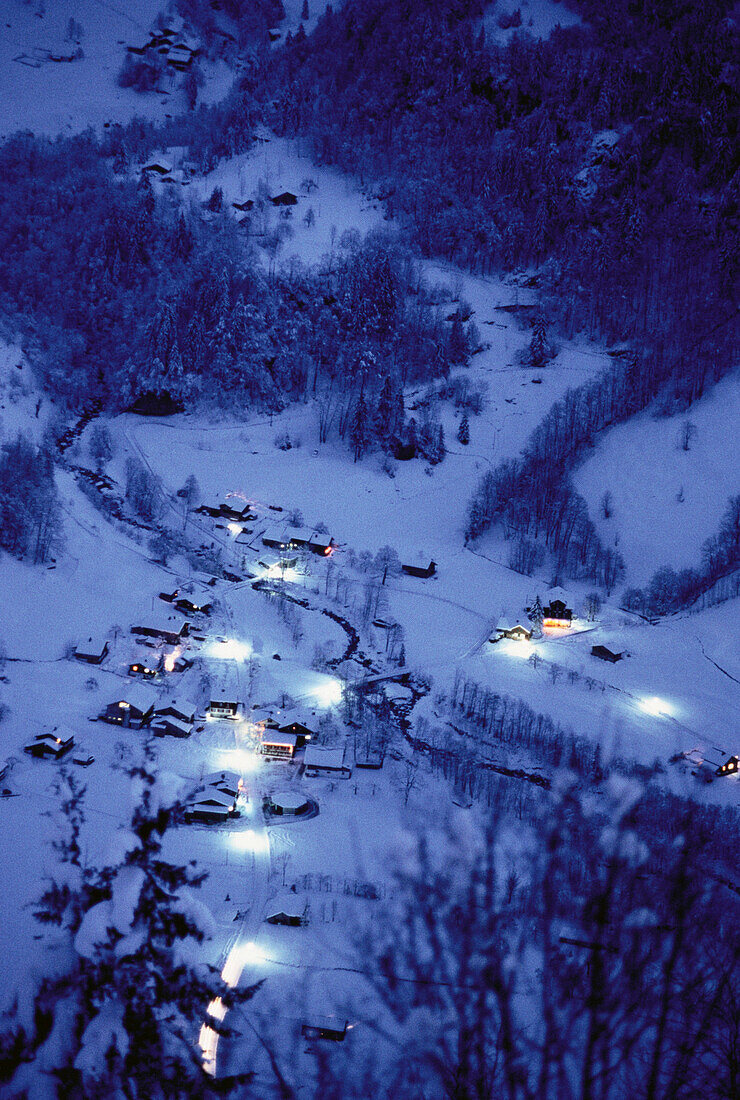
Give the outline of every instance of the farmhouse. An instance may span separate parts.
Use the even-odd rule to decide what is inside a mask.
[[[305,767],[305,775],[310,778],[322,776],[349,777],[352,771],[344,766],[344,747],[326,747],[311,745],[306,748],[304,759]]]
[[[180,623],[172,619],[168,619],[155,622],[145,626],[131,626],[131,633],[143,636],[156,638],[173,645],[179,644],[183,638],[189,634],[190,625],[187,621]]]
[[[108,653],[109,649],[108,642],[101,638],[90,637],[82,641],[78,642],[74,650],[74,656],[79,660],[92,664],[101,664]]]
[[[572,609],[567,607],[567,596],[561,587],[554,587],[548,594],[548,602],[543,608],[543,628],[559,629],[568,628],[572,625],[573,614]]]
[[[328,556],[335,547],[334,540],[329,536],[318,532],[314,529],[305,527],[286,527],[270,527],[262,534],[262,543],[269,548],[280,550],[293,549],[306,549],[320,556]]]
[[[615,652],[602,645],[595,645],[591,647],[591,655],[608,662],[615,663],[621,660],[623,655],[622,652]]]
[[[515,620],[514,621],[502,618],[497,623],[494,633],[491,638],[491,642],[496,642],[504,638],[516,641],[530,641],[532,634],[532,629]]]
[[[206,603],[202,605],[197,604],[186,598],[182,597],[177,597],[174,602],[174,606],[180,611],[185,614],[198,614],[209,615],[212,609],[212,603]]]
[[[403,572],[411,576],[422,578],[430,578],[436,571],[436,563],[432,560],[426,561],[426,559],[422,559],[420,564],[414,564],[406,563],[402,564]]]
[[[124,696],[109,704],[99,715],[100,720],[132,728],[140,728],[147,725],[153,714],[156,701],[156,695],[153,690],[144,684],[139,683],[126,686]]]
[[[306,724],[307,720],[303,714],[295,712],[285,712],[276,720],[278,732],[294,734],[297,739],[296,748],[302,748],[306,741],[310,741],[315,735],[315,730]],[[268,722],[268,726],[272,723]]]
[[[184,815],[187,822],[200,821],[206,823],[211,823],[228,820],[229,817],[237,816],[236,801],[233,797],[215,788],[210,787],[197,793],[194,797],[185,807]]]
[[[61,727],[55,727],[52,731],[35,736],[34,740],[24,747],[24,751],[35,758],[60,759],[74,747],[74,737],[71,732]]]
[[[283,759],[292,760],[297,746],[297,738],[295,734],[289,733],[282,733],[273,729],[267,729],[262,732],[261,743],[261,754],[276,759]]]

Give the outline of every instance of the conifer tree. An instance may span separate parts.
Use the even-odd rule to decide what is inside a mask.
[[[464,412],[458,429],[457,438],[460,443],[464,445],[468,445],[470,441],[469,419],[466,411]]]
[[[362,456],[367,446],[368,438],[368,421],[367,408],[363,392],[361,392],[356,402],[350,427],[350,438],[353,445],[355,462]]]
[[[532,625],[532,636],[539,639],[542,635],[542,626],[544,618],[544,614],[539,595],[537,595],[528,613],[528,617]]]

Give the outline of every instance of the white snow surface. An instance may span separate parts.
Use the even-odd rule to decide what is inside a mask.
[[[575,472],[574,484],[585,499],[603,542],[617,545],[626,562],[629,584],[642,585],[664,564],[678,569],[699,564],[702,542],[716,532],[730,496],[740,494],[740,373],[727,375],[685,413],[671,417],[655,417],[648,411],[601,434],[593,455]],[[612,516],[605,520],[600,502],[606,490],[613,496]],[[687,450],[683,450],[680,439],[686,421],[695,427]]]

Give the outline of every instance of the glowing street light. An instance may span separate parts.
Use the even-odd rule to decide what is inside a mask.
[[[644,698],[639,700],[639,707],[646,713],[655,716],[666,717],[670,717],[673,712],[671,705],[659,697],[654,696]]]

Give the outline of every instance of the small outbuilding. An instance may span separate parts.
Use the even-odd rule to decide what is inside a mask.
[[[107,641],[101,638],[95,637],[90,637],[77,643],[74,650],[74,655],[76,659],[92,664],[100,665],[109,652],[109,646]]]
[[[408,575],[424,579],[430,577],[436,573],[436,564],[432,559],[427,562],[425,558],[421,563],[417,564],[409,563],[402,563],[403,572]]]
[[[270,201],[274,207],[287,207],[296,205],[298,201],[297,196],[289,191],[286,191],[270,198]]]
[[[295,927],[307,925],[307,902],[305,897],[290,890],[285,890],[279,894],[277,898],[271,901],[266,911],[265,920],[269,924]]]
[[[173,718],[182,723],[193,725],[195,717],[195,706],[190,702],[178,700],[170,703],[166,706],[156,709],[155,714],[156,717]]]
[[[347,1021],[336,1017],[312,1016],[301,1024],[301,1033],[304,1038],[315,1040],[321,1039],[341,1042],[345,1039],[348,1028]]]
[[[269,813],[280,816],[298,816],[304,814],[309,810],[311,803],[300,791],[290,790],[281,790],[270,795],[267,800],[267,809]]]
[[[591,655],[599,659],[612,663],[616,663],[621,660],[623,656],[623,652],[616,652],[611,650],[605,646],[599,644],[591,647]]]

